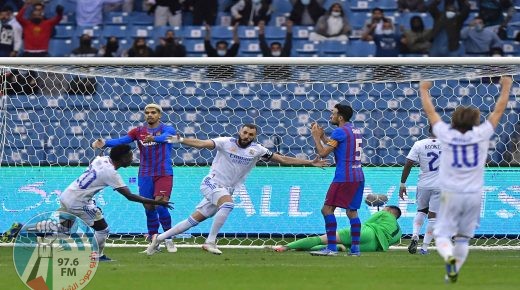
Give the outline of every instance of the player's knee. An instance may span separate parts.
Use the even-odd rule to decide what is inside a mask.
[[[429,210],[429,208],[427,207],[423,209],[418,209],[418,212],[421,212],[425,214],[428,214]]]
[[[232,211],[234,208],[234,203],[232,202],[225,202],[220,205],[219,209],[226,209],[230,211]]]

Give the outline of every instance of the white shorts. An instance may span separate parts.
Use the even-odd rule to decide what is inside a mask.
[[[201,201],[196,207],[196,210],[200,212],[204,216],[207,218],[212,217],[218,210],[218,200],[222,197],[227,195],[232,196],[233,192],[233,188],[222,187],[212,182],[211,177],[205,177],[200,187],[201,192],[204,197]]]
[[[475,229],[478,227],[480,218],[482,193],[458,193],[442,192],[440,200],[440,208],[437,215],[437,219],[434,230],[434,237],[444,237],[450,239],[455,236],[462,236],[470,238],[474,236]]]
[[[420,210],[427,208],[429,208],[429,212],[437,213],[439,209],[440,203],[440,189],[432,188],[425,188],[417,187],[416,198],[417,209]]]
[[[61,206],[58,211],[66,212],[74,215],[82,219],[87,225],[92,227],[95,221],[102,220],[104,218],[101,210],[96,204],[94,200],[90,200],[86,203],[79,203],[73,204],[68,206],[61,202]]]

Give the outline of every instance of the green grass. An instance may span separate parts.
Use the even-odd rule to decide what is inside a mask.
[[[137,253],[143,248],[108,248],[106,252],[115,262],[100,264],[94,277],[86,289],[209,289],[243,290],[268,289],[298,290],[335,289],[406,290],[421,289],[436,290],[434,289],[508,290],[519,289],[520,277],[520,251],[471,251],[467,262],[461,272],[458,283],[451,285],[446,285],[443,280],[444,273],[442,259],[434,252],[427,256],[411,255],[404,251],[396,250],[385,253],[365,253],[360,257],[313,257],[304,252],[275,253],[266,250],[244,249],[223,249],[224,255],[216,256],[194,248],[180,248],[178,254],[160,253],[151,257]],[[17,277],[12,261],[12,248],[0,246],[0,289],[5,290],[27,289]]]

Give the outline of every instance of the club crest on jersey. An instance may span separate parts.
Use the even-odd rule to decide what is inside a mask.
[[[237,151],[237,147],[233,147],[229,150],[233,153],[236,153]]]
[[[160,132],[155,132],[157,133],[154,135],[159,136],[162,134]]]
[[[254,155],[255,154],[255,150],[251,149],[250,148],[249,153],[250,155]]]

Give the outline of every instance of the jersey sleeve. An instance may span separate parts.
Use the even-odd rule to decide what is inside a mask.
[[[177,135],[176,134],[176,130],[173,127],[169,126],[165,126],[163,131],[161,135],[157,136],[154,137],[155,142],[161,143],[165,143],[166,142],[168,137]]]
[[[224,144],[227,142],[229,142],[229,138],[225,137],[216,137],[218,138],[210,139],[214,142],[215,146],[215,149],[218,150],[222,150],[224,148]]]
[[[341,128],[336,128],[332,133],[329,140],[326,144],[334,148],[335,148],[338,146],[339,142],[343,141],[345,138],[345,134]]]
[[[112,171],[106,172],[105,177],[105,184],[106,184],[114,189],[114,190],[119,188],[126,187],[126,184],[124,183],[122,178],[120,174],[115,170],[110,170]]]
[[[450,125],[442,121],[440,121],[433,125],[433,132],[436,137],[441,141],[443,142],[447,142],[448,134],[450,129]]]
[[[259,145],[260,150],[259,155],[261,160],[265,161],[269,161],[272,157],[275,154],[270,150],[261,145]]]
[[[415,142],[406,158],[415,162],[419,162],[419,146],[418,142]]]
[[[129,131],[127,135],[116,139],[110,139],[105,141],[105,146],[110,147],[114,147],[118,145],[127,144],[133,142],[133,141],[138,139],[138,132],[137,128],[133,128],[133,129]]]

